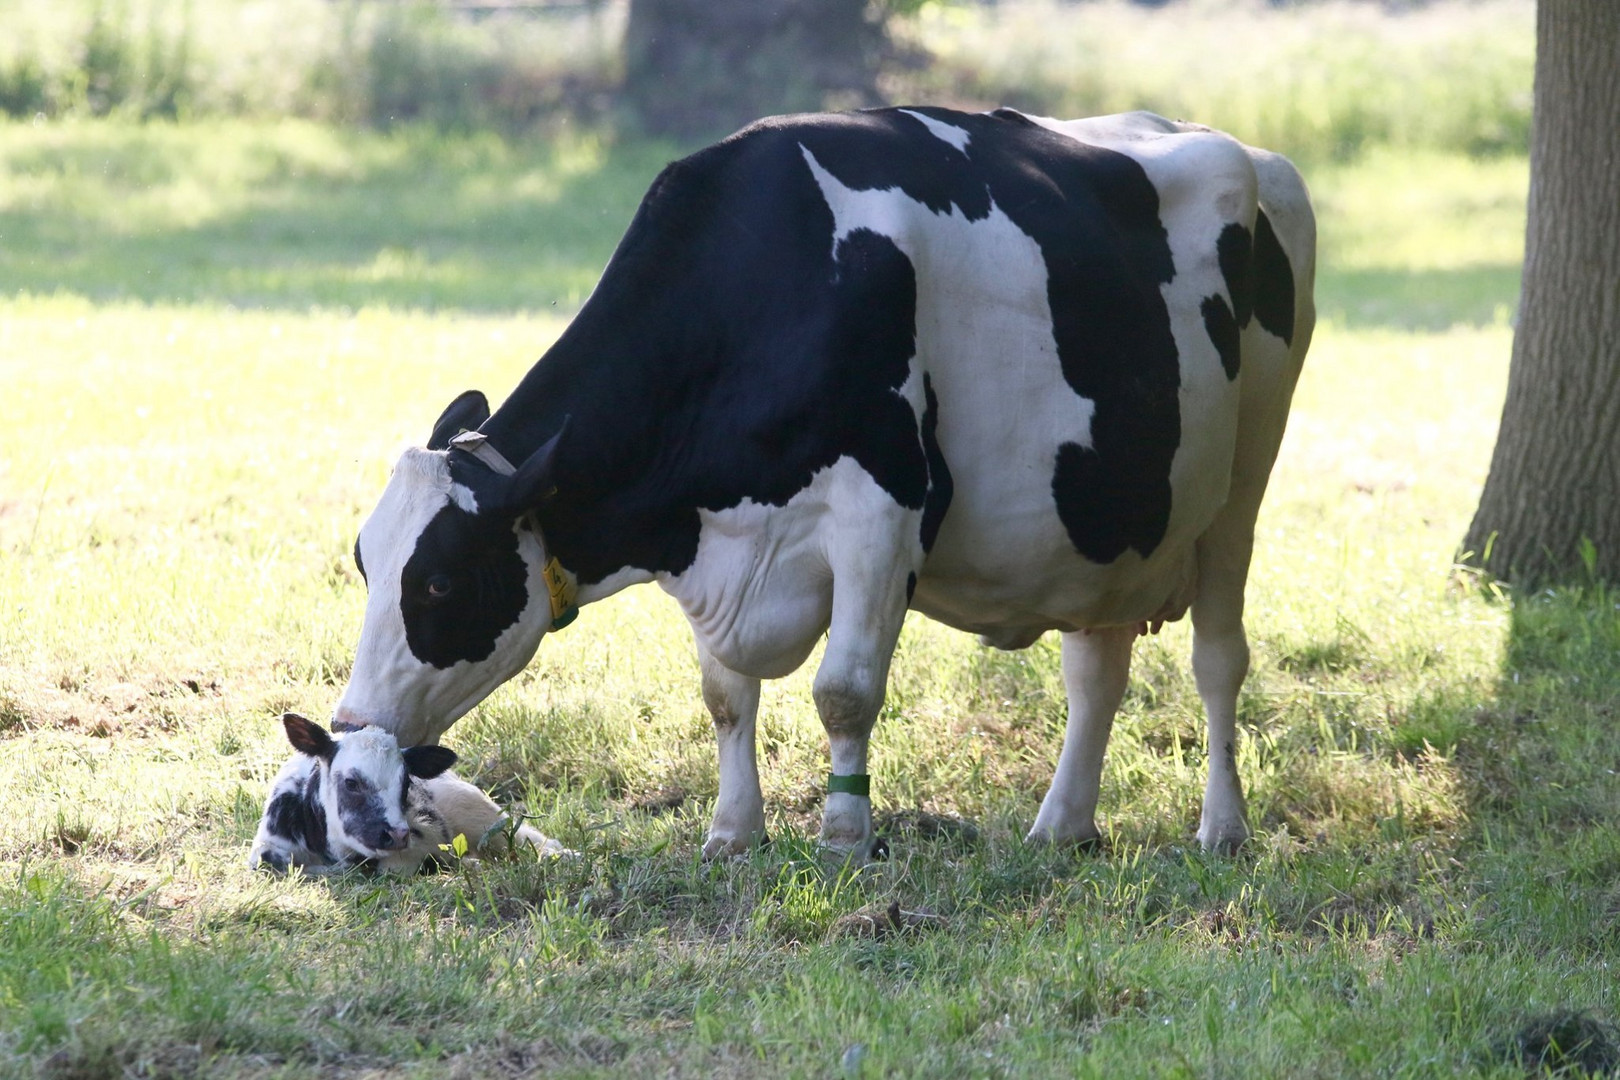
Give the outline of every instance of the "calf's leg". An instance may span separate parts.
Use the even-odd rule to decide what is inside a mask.
[[[1068,719],[1064,742],[1051,785],[1027,839],[1064,844],[1088,844],[1101,837],[1095,819],[1104,755],[1115,715],[1127,685],[1135,627],[1122,626],[1064,633],[1062,639],[1062,667],[1068,700]]]

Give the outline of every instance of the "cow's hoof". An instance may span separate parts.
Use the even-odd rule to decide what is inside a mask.
[[[1239,821],[1216,824],[1212,823],[1201,825],[1197,835],[1201,848],[1208,853],[1227,856],[1236,854],[1248,841],[1251,835],[1246,823]]]
[[[1107,842],[1095,823],[1083,827],[1071,829],[1048,829],[1037,826],[1026,835],[1026,843],[1073,850],[1088,854],[1107,852]]]
[[[702,860],[711,861],[746,855],[756,848],[770,844],[769,836],[763,831],[731,836],[711,832],[704,844],[702,851]]]
[[[821,850],[834,859],[861,864],[888,860],[891,853],[887,839],[876,835],[872,835],[857,841],[828,841],[824,836],[820,843]]]

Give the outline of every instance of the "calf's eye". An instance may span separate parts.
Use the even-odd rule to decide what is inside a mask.
[[[352,792],[360,790],[361,785],[359,780],[352,776],[344,778],[343,783],[345,789]]]
[[[451,593],[453,585],[450,575],[438,574],[428,578],[426,582],[427,595],[433,599],[441,599],[446,597]]]

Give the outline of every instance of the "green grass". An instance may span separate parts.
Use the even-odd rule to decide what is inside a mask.
[[[286,753],[274,716],[286,707],[326,715],[345,680],[364,594],[347,552],[400,444],[422,439],[441,406],[470,383],[501,397],[562,327],[668,149],[578,137],[555,144],[346,133],[283,122],[167,128],[103,124],[0,128],[0,789],[0,1073],[54,1076],[672,1075],[1516,1076],[1554,1041],[1596,1035],[1587,1064],[1614,1066],[1620,862],[1615,594],[1600,588],[1504,599],[1450,566],[1488,462],[1509,356],[1525,161],[1387,153],[1310,171],[1324,219],[1320,328],[1261,525],[1249,616],[1256,668],[1243,694],[1241,764],[1258,838],[1240,858],[1206,858],[1193,843],[1204,758],[1184,625],[1141,642],[1105,774],[1106,857],[1028,848],[1021,842],[1054,762],[1064,715],[1055,641],[1003,655],[918,618],[907,625],[874,748],[875,802],[892,823],[894,858],[866,868],[827,863],[813,847],[825,750],[804,672],[767,688],[759,738],[773,845],[746,859],[706,867],[696,857],[717,779],[692,649],[673,604],[647,588],[595,605],[449,736],[470,775],[584,854],[577,861],[500,863],[414,880],[270,881],[243,868],[264,791]],[[391,250],[420,252],[415,271],[378,270]]]
[[[1260,0],[1184,0],[1159,7],[1105,0],[1080,4],[1051,0],[1007,0],[994,4],[930,4],[896,29],[900,39],[928,53],[929,62],[888,72],[885,90],[891,100],[954,101],[986,108],[1006,104],[1052,116],[1086,116],[1141,108],[1211,124],[1254,143],[1309,161],[1346,160],[1381,146],[1482,155],[1527,153],[1534,49],[1534,4],[1525,0],[1374,4],[1341,0],[1271,3]]]

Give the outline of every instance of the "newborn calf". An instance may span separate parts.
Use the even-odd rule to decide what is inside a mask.
[[[272,787],[249,858],[249,867],[283,873],[291,866],[303,867],[305,874],[335,873],[366,862],[392,873],[415,873],[427,858],[443,856],[441,847],[464,835],[470,852],[505,850],[508,837],[496,827],[503,817],[499,807],[475,786],[446,772],[457,761],[454,751],[438,746],[399,747],[393,735],[372,726],[336,735],[298,714],[286,713],[282,719],[290,743],[300,753],[282,769]],[[518,826],[515,838],[546,854],[563,854],[562,845],[527,826]]]

